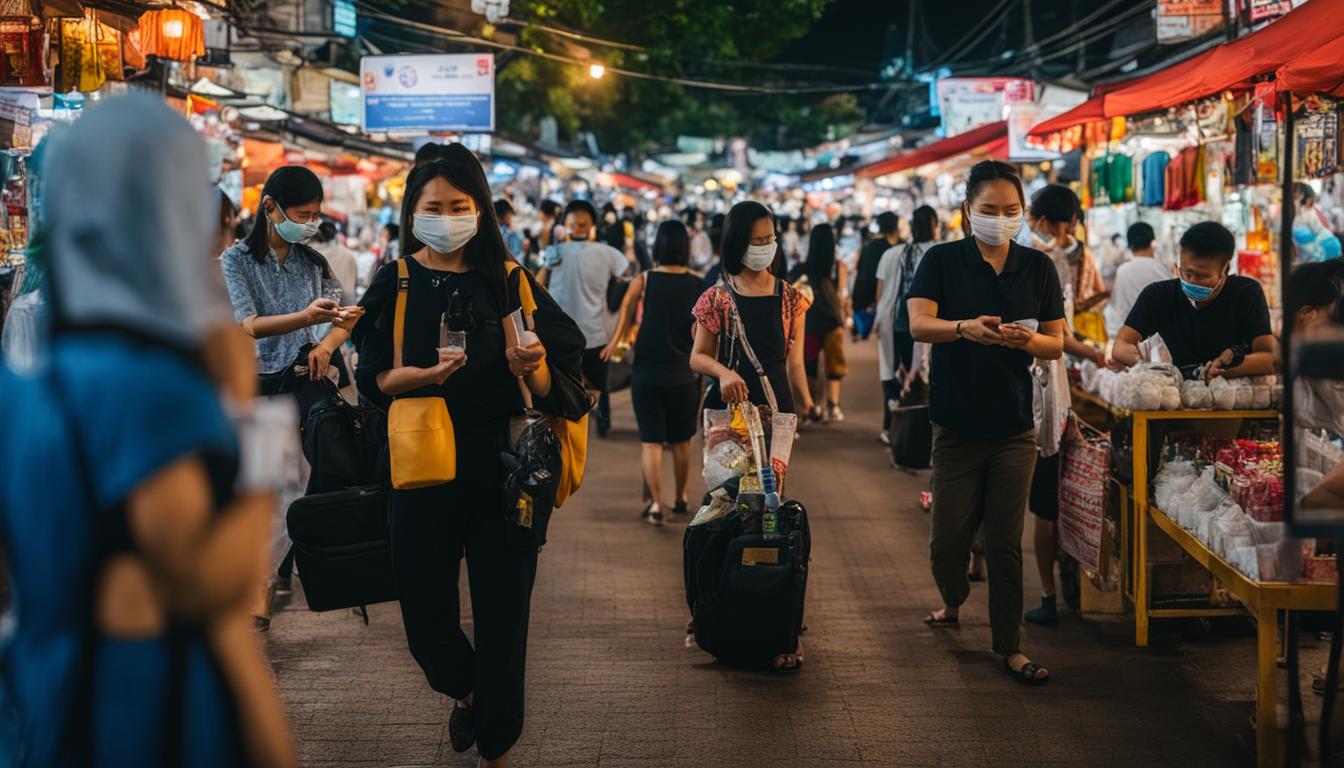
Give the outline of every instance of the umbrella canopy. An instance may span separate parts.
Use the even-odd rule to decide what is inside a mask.
[[[1326,45],[1305,52],[1281,66],[1276,70],[1276,79],[1279,89],[1302,93],[1319,92],[1339,97],[1344,95],[1344,34]]]

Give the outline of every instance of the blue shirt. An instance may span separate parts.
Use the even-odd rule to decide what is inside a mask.
[[[523,235],[504,225],[500,225],[500,230],[506,246],[511,254],[519,261],[523,256]]]
[[[0,368],[0,490],[0,533],[12,580],[15,624],[0,646],[0,712],[20,712],[18,722],[0,720],[0,765],[14,749],[27,751],[27,765],[53,765],[78,692],[93,697],[93,754],[129,765],[157,763],[170,665],[165,639],[99,639],[93,685],[78,691],[82,639],[88,629],[89,571],[95,559],[95,530],[125,530],[123,503],[147,478],[189,454],[212,460],[211,466],[236,467],[237,451],[232,429],[209,380],[177,353],[111,333],[80,333],[57,338],[45,366],[30,376]],[[190,637],[183,723],[191,737],[183,748],[200,751],[189,764],[231,765],[238,754],[230,747],[229,702],[201,635]],[[83,449],[92,477],[82,478],[74,450]],[[97,511],[89,509],[85,486],[97,496]]]
[[[265,260],[259,264],[253,257],[245,242],[240,242],[224,251],[221,257],[221,267],[236,319],[240,322],[251,316],[271,317],[302,311],[317,299],[326,297],[340,303],[342,291],[339,281],[332,277],[324,277],[322,268],[309,255],[322,259],[320,255],[306,246],[293,245],[283,265],[269,249]],[[256,339],[259,373],[276,373],[294,361],[305,344],[317,344],[326,325],[305,327],[285,335]]]

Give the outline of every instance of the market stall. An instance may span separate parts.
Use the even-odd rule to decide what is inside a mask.
[[[1133,603],[1136,645],[1147,646],[1152,620],[1247,614],[1257,625],[1257,764],[1278,765],[1285,759],[1277,709],[1281,635],[1295,611],[1332,611],[1338,604],[1338,568],[1335,554],[1313,540],[1292,537],[1284,513],[1307,488],[1294,488],[1283,468],[1294,437],[1282,425],[1283,386],[1274,378],[1190,381],[1169,365],[1146,363],[1119,374],[1084,364],[1076,373],[1075,402],[1114,422],[1114,430],[1092,444],[1110,455],[1111,498],[1094,492],[1086,504],[1061,503],[1062,546],[1082,553],[1115,551],[1119,573],[1119,592]],[[1181,233],[1197,221],[1219,221],[1237,237],[1232,272],[1258,280],[1270,306],[1275,335],[1285,336],[1281,290],[1291,264],[1335,256],[1320,245],[1327,237],[1291,225],[1304,183],[1320,200],[1328,233],[1336,189],[1340,189],[1339,111],[1329,95],[1343,92],[1344,62],[1339,52],[1344,20],[1328,3],[1310,2],[1244,37],[1206,49],[1171,67],[1095,91],[1092,99],[1030,131],[1058,150],[1079,152],[1089,245],[1095,250],[1137,220],[1151,224],[1158,237],[1157,258],[1174,267]],[[1320,430],[1300,438],[1311,441],[1321,473],[1344,458],[1340,434]],[[1154,345],[1146,359],[1160,362],[1163,351]],[[1106,547],[1112,523],[1118,540]]]

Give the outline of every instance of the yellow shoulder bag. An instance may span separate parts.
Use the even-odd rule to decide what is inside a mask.
[[[587,413],[577,421],[571,421],[565,418],[555,416],[549,417],[549,423],[559,442],[562,461],[562,467],[555,494],[555,505],[558,509],[581,486],[585,472],[589,429]],[[524,274],[519,281],[519,297],[523,316],[529,331],[535,328],[533,316],[537,307],[529,281]],[[521,267],[517,262],[509,262],[508,272],[510,276]],[[523,391],[530,408],[530,393],[524,384]]]
[[[454,428],[444,398],[437,397],[397,397],[388,411],[388,436],[393,488],[400,490],[421,488],[448,483],[456,478],[456,460]],[[393,335],[394,341],[394,367],[402,368],[406,309],[409,284],[409,274],[406,258],[397,260],[398,270],[398,284]]]

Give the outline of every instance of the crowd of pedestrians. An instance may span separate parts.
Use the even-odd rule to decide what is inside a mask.
[[[455,751],[478,747],[482,766],[503,766],[523,729],[528,618],[545,523],[533,528],[533,497],[519,487],[562,468],[545,466],[519,481],[501,458],[521,451],[518,425],[532,413],[576,423],[591,408],[599,437],[611,432],[610,368],[628,359],[646,499],[639,518],[656,526],[690,513],[690,451],[703,409],[750,401],[763,411],[839,423],[847,346],[876,336],[883,403],[880,440],[894,442],[892,412],[927,388],[932,437],[931,572],[943,603],[924,619],[932,628],[956,626],[971,587],[973,551],[987,562],[992,648],[1014,680],[1039,686],[1051,675],[1022,649],[1022,536],[1030,508],[1043,596],[1025,620],[1054,624],[1059,450],[1069,404],[1061,357],[1116,363],[1071,333],[1073,310],[1105,289],[1078,233],[1081,205],[1069,188],[1049,184],[1029,199],[1014,166],[992,160],[976,164],[966,179],[962,237],[953,239],[931,207],[877,217],[872,241],[857,246],[832,224],[794,225],[752,199],[710,218],[694,208],[657,224],[650,252],[628,215],[581,200],[541,202],[537,233],[516,230],[513,203],[494,197],[477,156],[460,144],[426,146],[409,175],[399,221],[384,228],[379,261],[366,279],[322,212],[323,184],[307,168],[282,166],[265,181],[247,236],[232,243],[235,209],[206,179],[204,145],[187,123],[154,98],[109,98],[44,146],[46,186],[33,264],[46,263],[51,315],[43,365],[23,374],[5,367],[0,465],[11,478],[48,477],[50,483],[0,482],[0,525],[15,594],[23,609],[4,649],[0,714],[0,744],[21,744],[31,764],[85,763],[84,754],[125,756],[124,764],[293,765],[296,754],[256,640],[276,595],[290,590],[291,550],[280,510],[312,488],[296,446],[312,407],[344,391],[401,428],[408,412],[442,414],[451,434],[446,477],[399,483],[398,448],[392,447],[387,537],[407,643],[429,686],[452,701],[448,732]],[[1136,258],[1119,271],[1113,296],[1119,361],[1133,363],[1140,340],[1160,332],[1178,363],[1215,359],[1219,375],[1253,375],[1273,369],[1273,340],[1258,285],[1228,274],[1227,230],[1207,222],[1183,237],[1179,281],[1150,263],[1153,230],[1137,224],[1127,235]],[[465,559],[474,637],[463,632],[457,584]],[[1212,317],[1230,331],[1213,341],[1190,334]],[[775,659],[776,669],[798,669],[802,644]],[[665,450],[674,459],[671,494],[661,476]],[[1220,352],[1244,341],[1243,356],[1225,361]],[[574,447],[557,427],[562,456]],[[1034,246],[1018,241],[1025,224]]]

